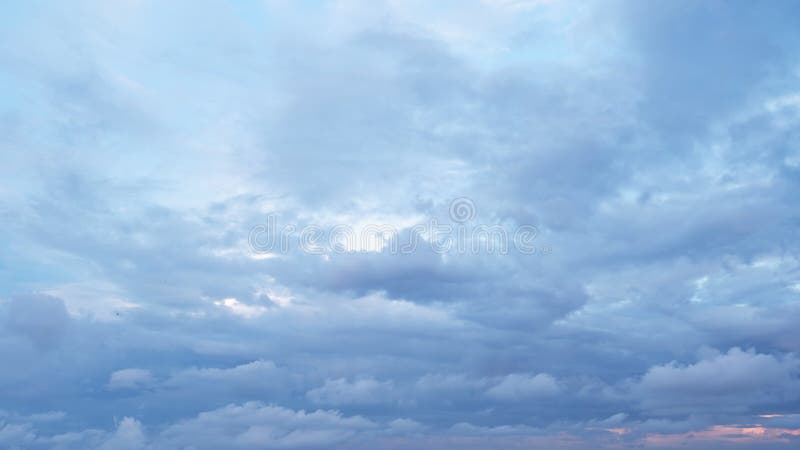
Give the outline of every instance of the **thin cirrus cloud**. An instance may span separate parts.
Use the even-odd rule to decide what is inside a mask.
[[[799,118],[797,4],[675,1],[667,3],[542,1],[392,2],[101,2],[87,0],[68,5],[45,1],[0,6],[0,349],[1,447],[41,449],[304,448],[543,448],[703,448],[790,449],[800,440],[798,265]],[[251,230],[272,220],[298,229],[386,225],[423,245],[403,255],[369,244],[316,255],[296,245],[266,255],[251,251]],[[494,226],[507,232],[525,225],[535,228],[535,252],[435,251],[436,239],[415,226],[433,221],[460,229]],[[475,208],[466,223],[447,215],[454,199],[468,199]]]

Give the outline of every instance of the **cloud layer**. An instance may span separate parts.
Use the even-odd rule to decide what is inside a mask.
[[[458,2],[328,1],[82,2],[28,2],[0,7],[0,270],[0,448],[110,449],[254,448],[437,449],[795,448],[800,438],[800,363],[798,349],[800,130],[798,5],[792,2],[602,2],[481,0]],[[296,246],[269,255],[251,251],[251,230],[274,219],[277,226],[361,229],[384,224],[423,244],[413,253],[395,254],[378,245],[313,255]],[[492,254],[477,237],[478,252],[435,252],[436,239],[416,226],[433,221],[457,230],[535,228],[535,253]],[[467,222],[454,221],[449,209],[454,199],[469,199],[476,209]]]

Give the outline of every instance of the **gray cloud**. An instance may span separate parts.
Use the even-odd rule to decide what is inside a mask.
[[[798,97],[796,4],[692,3],[474,1],[452,6],[419,2],[212,2],[201,7],[191,2],[106,4],[90,0],[74,5],[6,5],[0,15],[0,153],[0,268],[0,395],[4,400],[0,431],[2,446],[12,448],[548,448],[728,448],[789,448],[796,444],[798,312]],[[425,246],[406,256],[382,252],[307,254],[296,248],[268,259],[248,249],[249,230],[272,216],[283,226],[391,224],[410,239],[418,222],[448,219],[448,205],[458,196],[473,200],[477,215],[466,225],[536,226],[536,247],[551,250],[530,255],[438,254]]]
[[[70,318],[62,300],[58,298],[41,294],[31,294],[14,296],[4,305],[5,324],[8,330],[16,334],[26,337],[37,348],[46,350],[56,346],[66,332],[70,324]]]

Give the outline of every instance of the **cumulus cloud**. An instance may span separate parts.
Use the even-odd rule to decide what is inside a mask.
[[[182,370],[171,377],[165,384],[173,386],[202,380],[214,382],[243,384],[252,383],[256,383],[269,380],[269,378],[281,372],[272,361],[258,360],[228,368],[190,368]]]
[[[642,407],[649,411],[660,413],[685,414],[707,412],[725,413],[746,411],[757,406],[767,408],[772,404],[800,399],[800,361],[793,355],[776,356],[758,353],[754,350],[744,350],[733,348],[726,353],[713,354],[693,364],[682,365],[675,362],[650,368],[638,384],[636,391],[641,397]]]
[[[502,378],[500,382],[488,389],[486,393],[489,397],[500,400],[524,400],[532,398],[545,397],[553,396],[559,392],[560,388],[555,378],[548,374],[543,373],[534,375],[524,374],[510,374]]]
[[[141,424],[138,420],[129,417],[125,417],[119,423],[115,431],[99,448],[99,450],[144,450],[147,446],[147,440]]]
[[[111,375],[106,387],[111,390],[128,389],[135,389],[145,387],[153,381],[153,377],[150,371],[145,369],[131,368],[114,371]]]
[[[276,406],[267,405],[257,402],[250,402],[240,405],[231,405],[211,411],[201,413],[195,418],[186,420],[171,426],[162,433],[160,439],[163,444],[176,448],[191,447],[214,449],[237,448],[318,448],[333,445],[352,437],[358,433],[374,428],[375,424],[369,420],[358,416],[346,417],[335,411],[318,410],[313,412],[296,411]]]
[[[322,386],[312,389],[306,393],[306,397],[314,403],[332,405],[363,404],[376,404],[391,401],[394,396],[394,388],[391,382],[381,381],[371,378],[358,379],[351,382],[343,378],[341,379],[326,380]]]

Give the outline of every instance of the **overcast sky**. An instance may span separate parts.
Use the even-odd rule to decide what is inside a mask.
[[[800,122],[800,2],[726,1],[389,0],[267,1],[4,1],[0,14],[0,447],[14,449],[453,449],[792,449],[800,446]],[[309,246],[298,237],[299,230],[365,229],[373,225],[397,231],[384,242]],[[527,229],[530,248],[491,252],[489,242]],[[286,248],[260,248],[280,227],[296,230]],[[467,246],[441,249],[430,224],[452,228],[447,240]],[[418,244],[411,252],[392,251],[397,241]]]

